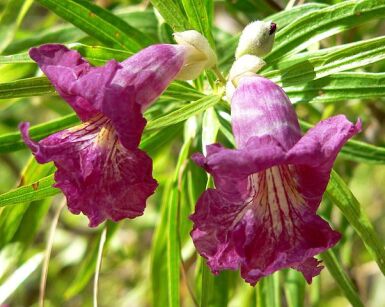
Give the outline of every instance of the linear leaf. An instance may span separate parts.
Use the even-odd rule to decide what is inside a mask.
[[[302,56],[298,57],[293,60],[284,62],[278,66],[280,70],[270,71],[263,75],[278,83],[288,85],[298,83],[303,83],[310,80],[322,78],[332,74],[347,70],[351,70],[369,65],[385,59],[385,36],[376,38],[335,48],[326,49],[321,52],[317,51],[313,53],[309,52]]]
[[[179,5],[172,0],[150,0],[153,5],[159,12],[165,20],[172,28],[175,31],[182,31],[187,30],[191,28],[189,23],[184,13],[181,9]]]
[[[68,128],[79,122],[78,118],[74,113],[69,115],[53,120],[49,122],[34,126],[30,127],[30,133],[31,137],[35,140],[40,140],[46,136],[63,129]],[[24,143],[21,138],[20,132],[12,132],[14,133],[5,134],[0,136],[0,152],[6,152],[13,151],[21,149],[25,147]]]
[[[5,83],[0,83],[0,99],[5,99],[25,97],[45,95],[54,95],[56,92],[49,80],[45,77],[32,77],[34,78],[21,79],[16,81]]]
[[[12,43],[10,43],[4,51],[3,54],[9,55],[19,53],[28,49],[32,47],[37,46],[48,43],[66,43],[78,41],[84,38],[88,35],[87,34],[70,24],[56,26],[32,35],[19,40],[15,39]]]
[[[321,255],[323,262],[326,266],[336,282],[343,292],[345,296],[349,301],[353,307],[365,307],[359,296],[357,292],[358,292],[353,283],[348,276],[339,262],[336,255],[333,250],[328,250]]]
[[[181,261],[180,256],[181,254],[179,222],[180,216],[180,198],[179,181],[181,176],[181,172],[183,172],[183,166],[188,157],[191,143],[191,138],[188,138],[184,143],[180,151],[177,164],[175,169],[172,187],[170,194],[168,215],[167,236],[167,247],[168,279],[169,301],[169,307],[180,307],[180,269]]]
[[[25,15],[33,2],[33,0],[8,0],[7,4],[2,13],[0,19],[0,55],[12,40],[15,34]]]
[[[59,1],[53,0],[36,0],[41,4],[46,7],[59,16],[71,23],[91,36],[112,47],[116,47],[126,49],[130,51],[135,52],[152,43],[151,39],[112,13],[94,4],[85,0],[63,0]]]
[[[385,252],[384,243],[378,236],[370,220],[364,210],[340,176],[333,170],[331,176],[326,192],[328,196],[332,201],[337,206],[366,246],[367,249],[378,265],[383,274],[385,275]]]
[[[53,174],[39,180],[29,185],[23,186],[0,195],[0,207],[2,207],[11,204],[16,204],[20,203],[29,202],[42,199],[60,193],[60,190],[51,186],[55,183]]]
[[[36,32],[27,37],[17,40],[15,40],[7,46],[3,53],[8,55],[22,52],[32,47],[48,43],[71,43],[76,42],[85,38],[88,36],[86,33],[70,24],[66,24],[53,27],[42,31]],[[157,40],[157,21],[152,10],[130,12],[132,11],[122,11],[116,11],[116,15],[133,27]]]
[[[344,1],[335,5],[329,6],[310,13],[298,19],[277,33],[276,37],[276,41],[272,52],[265,58],[266,62],[270,64],[289,56],[305,48],[318,41],[363,23],[376,18],[382,18],[385,13],[385,2],[382,0],[363,0],[359,1],[353,0],[348,1]]]
[[[338,73],[316,80],[303,84],[284,86],[284,90],[288,95],[292,103],[309,102],[313,103],[317,102],[326,103],[344,101],[351,99],[371,99],[385,96],[385,73],[378,73],[347,72],[343,73]]]
[[[206,307],[210,306],[211,299],[212,299],[211,295],[213,294],[214,282],[214,278],[207,264],[205,259],[202,258],[201,261],[202,280],[201,289],[201,297],[200,306],[202,307]]]
[[[270,20],[276,23],[277,25],[278,30],[280,30],[289,25],[294,21],[304,16],[311,12],[317,11],[320,9],[327,7],[327,5],[326,4],[318,3],[306,3],[301,5],[297,5],[293,7],[289,10],[284,10],[269,16],[269,17],[265,18],[265,20]]]
[[[18,229],[22,228],[24,229],[32,227],[37,224],[32,222],[27,225],[23,225],[22,221],[28,209],[28,206],[10,206],[3,209],[0,214],[0,250],[6,244],[11,241]],[[31,184],[48,175],[52,173],[54,169],[53,165],[48,163],[43,165],[37,163],[35,159],[31,157],[28,162],[25,168],[21,174],[21,178],[19,186]],[[23,237],[19,242],[22,242],[27,238]],[[40,211],[35,207],[33,211]],[[40,206],[38,204],[34,204],[34,206]],[[34,232],[30,231],[29,234]]]
[[[173,81],[167,89],[162,96],[163,97],[170,97],[182,100],[193,101],[201,98],[204,97],[204,94],[200,92],[186,82],[180,81]]]
[[[189,21],[193,28],[200,32],[207,38],[213,48],[214,46],[214,42],[213,37],[211,31],[211,23],[210,25],[208,14],[206,10],[206,5],[204,0],[182,0],[183,5]]]
[[[257,285],[257,306],[270,307],[280,307],[281,305],[280,293],[279,278],[279,272],[277,272],[272,275],[264,277]]]
[[[0,64],[13,64],[18,63],[16,64],[31,63],[36,63],[29,57],[28,53],[23,53],[19,54],[15,54],[11,55],[0,56]]]
[[[98,46],[89,46],[81,44],[71,44],[67,46],[72,49],[77,50],[79,53],[93,64],[96,65],[100,65],[112,59],[120,62],[125,60],[134,54],[132,52],[125,50],[116,49]]]
[[[168,305],[168,284],[169,286],[168,277],[167,252],[167,236],[163,235],[167,232],[168,222],[169,202],[171,194],[172,182],[172,177],[166,183],[162,195],[159,221],[156,226],[152,242],[151,255],[151,277],[152,299],[152,305],[155,307],[162,307]],[[167,277],[167,282],[164,282],[165,277]]]
[[[196,101],[192,102],[177,110],[152,121],[147,124],[147,130],[157,129],[178,123],[187,119],[192,116],[200,113],[213,106],[218,103],[222,97],[213,95],[211,96],[207,96],[200,99]]]
[[[305,289],[305,280],[302,274],[297,271],[289,269],[285,278],[283,289],[284,288],[286,298],[288,307],[304,307]]]

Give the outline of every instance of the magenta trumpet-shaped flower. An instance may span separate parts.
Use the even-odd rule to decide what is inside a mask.
[[[154,193],[158,183],[152,178],[152,159],[138,147],[146,121],[141,113],[159,97],[173,79],[186,67],[195,66],[189,62],[197,50],[187,46],[173,45],[155,45],[149,47],[120,63],[113,60],[101,67],[93,67],[81,57],[79,53],[57,44],[49,44],[30,50],[30,55],[53,84],[60,95],[70,104],[82,121],[81,125],[54,134],[38,142],[31,140],[28,133],[29,123],[21,123],[20,128],[24,139],[39,163],[54,161],[57,168],[55,175],[56,187],[60,188],[66,196],[69,210],[76,214],[82,212],[89,218],[90,226],[96,226],[107,219],[118,221],[125,218],[133,218],[143,214],[147,198]],[[204,55],[203,60],[198,64],[204,68]]]
[[[314,256],[335,245],[340,238],[340,234],[332,230],[327,222],[318,216],[316,212],[328,182],[332,166],[339,151],[346,141],[360,130],[360,122],[354,125],[341,115],[330,118],[321,122],[302,136],[294,109],[284,91],[272,81],[255,75],[241,79],[231,101],[232,126],[237,149],[227,149],[218,144],[207,145],[207,155],[197,154],[193,155],[192,159],[214,177],[215,189],[207,189],[198,200],[195,212],[191,217],[195,227],[191,233],[195,245],[200,254],[208,260],[208,265],[214,273],[227,269],[240,269],[242,277],[249,283],[254,285],[262,277],[284,268],[294,268],[302,273],[309,284],[313,277],[319,274],[322,267]]]

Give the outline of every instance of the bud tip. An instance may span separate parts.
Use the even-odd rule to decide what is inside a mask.
[[[277,28],[277,24],[273,22],[271,22],[270,28],[269,35],[271,35],[275,33]]]

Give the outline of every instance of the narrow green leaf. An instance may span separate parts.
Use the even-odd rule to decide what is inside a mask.
[[[279,70],[272,71],[262,74],[275,82],[287,85],[301,83],[315,79],[319,79],[342,71],[355,69],[384,60],[385,58],[385,36],[376,38],[335,48],[326,49],[321,52],[308,52],[293,59],[284,62],[278,66]]]
[[[181,263],[180,254],[181,254],[179,222],[180,216],[180,200],[179,181],[181,176],[181,172],[183,172],[183,166],[188,157],[191,143],[191,138],[188,138],[184,143],[180,151],[177,164],[175,169],[172,187],[169,202],[167,236],[167,251],[168,273],[169,307],[180,307],[180,267]]]
[[[29,8],[33,2],[33,0],[8,0],[7,4],[2,13],[0,17],[0,55],[12,40],[17,30]]]
[[[270,20],[276,23],[277,25],[277,29],[280,30],[289,25],[294,21],[308,14],[309,13],[317,11],[323,8],[327,7],[327,5],[322,3],[306,3],[301,5],[297,5],[293,7],[289,10],[283,10],[268,17],[264,19],[266,20]]]
[[[87,34],[70,24],[69,24],[52,27],[43,31],[39,31],[39,33],[34,33],[30,36],[18,40],[16,39],[8,45],[3,54],[9,55],[21,52],[27,50],[32,47],[37,46],[48,43],[66,43],[78,41],[86,37]]]
[[[84,57],[94,65],[101,65],[112,59],[120,62],[125,60],[134,54],[132,52],[124,50],[110,48],[98,46],[89,46],[81,44],[71,44],[67,46],[72,49],[76,50]]]
[[[363,0],[359,1],[353,0],[348,1],[344,1],[335,5],[329,6],[310,13],[298,19],[277,33],[276,40],[273,51],[265,58],[266,62],[270,64],[283,58],[302,50],[314,43],[328,37],[376,18],[382,18],[385,13],[385,2],[382,0]]]
[[[4,56],[0,56],[0,64],[11,64],[18,63],[16,64],[30,63],[34,63],[34,61],[29,57],[28,53],[22,53],[20,54],[8,55]]]
[[[28,224],[23,224],[22,221],[28,209],[28,206],[8,206],[1,210],[0,217],[0,249],[6,244],[10,242],[14,236],[17,231],[21,228],[26,229],[32,227],[37,223],[30,220]],[[49,163],[43,165],[37,163],[35,159],[31,157],[28,162],[26,166],[22,172],[19,186],[31,184],[46,176],[51,174],[54,169],[53,165]],[[23,238],[22,236],[21,240],[28,240],[28,238]],[[35,207],[33,211],[40,211]],[[40,204],[34,204],[34,206],[40,206]],[[31,230],[29,233],[33,233]]]
[[[338,73],[316,80],[303,84],[284,86],[285,91],[289,97],[292,103],[298,103],[303,102],[316,103],[314,102],[327,103],[345,101],[351,99],[371,99],[385,96],[385,73],[378,73],[346,72],[344,73]]]
[[[53,95],[56,93],[54,88],[50,82],[46,77],[34,77],[32,78],[28,78],[6,83],[0,83],[0,99],[7,99],[25,97],[45,95]]]
[[[212,26],[214,21],[214,15],[215,7],[214,0],[204,0],[205,6],[205,10],[207,13],[209,25],[210,29],[211,29]]]
[[[345,296],[349,301],[353,307],[365,307],[359,296],[357,292],[358,292],[353,283],[348,276],[339,262],[333,250],[328,250],[322,254],[321,257],[324,263],[338,285],[341,289]]]
[[[283,287],[285,292],[285,296],[287,301],[288,307],[304,307],[305,289],[305,280],[302,274],[295,270],[289,269],[286,276]]]
[[[208,40],[211,46],[214,47],[214,42],[213,37],[211,31],[211,26],[206,8],[205,0],[182,0],[183,5],[189,21],[193,28],[204,35]]]
[[[191,27],[184,13],[178,5],[172,0],[150,0],[153,5],[159,12],[165,20],[172,28],[175,31],[183,31],[191,29]]]
[[[35,140],[39,140],[53,133],[70,127],[80,122],[78,118],[75,113],[53,120],[49,122],[34,126],[30,127],[30,133],[31,137]],[[18,150],[26,147],[21,138],[20,132],[14,132],[7,134],[0,136],[0,152],[8,152]]]
[[[368,144],[367,143],[353,140],[349,140],[342,149],[339,155],[340,156],[346,159],[354,161],[375,164],[385,164],[385,148]],[[306,131],[312,127],[312,125],[303,121],[300,121],[301,128]]]
[[[203,307],[209,307],[210,305],[210,300],[214,287],[214,277],[209,268],[207,265],[206,260],[202,259],[201,263],[202,277],[201,299],[200,306]]]
[[[173,81],[167,89],[162,96],[163,97],[167,97],[174,98],[182,100],[190,101],[197,100],[205,96],[204,94],[197,90],[189,84],[187,82],[181,81]]]
[[[42,199],[60,193],[60,190],[51,186],[55,183],[53,174],[39,180],[29,185],[23,186],[0,195],[0,207],[2,207],[10,204],[27,203],[33,201]]]
[[[171,209],[168,211],[167,248],[167,256],[168,292],[168,306],[173,307],[180,307],[180,248],[178,238],[178,209],[179,204],[178,193],[177,187],[174,186],[171,192],[169,205]]]
[[[76,26],[91,36],[108,45],[108,46],[126,49],[133,52],[137,52],[142,48],[152,43],[151,39],[121,19],[110,12],[86,0],[63,0],[59,1],[53,0],[36,0],[41,4],[49,9],[59,16]]]
[[[338,206],[344,216],[364,243],[367,249],[377,263],[381,271],[385,276],[385,252],[384,243],[378,236],[370,220],[357,200],[339,175],[334,171],[332,171],[331,178],[326,192],[328,197],[332,200],[334,204]]]
[[[11,42],[3,53],[8,55],[22,52],[32,47],[48,43],[70,43],[79,41],[87,37],[87,34],[74,26],[70,24],[66,24],[53,27],[36,33],[32,33],[27,37]],[[116,15],[125,21],[132,27],[150,36],[154,39],[154,42],[157,41],[157,21],[152,10],[142,11],[135,11],[135,12],[123,10],[116,11]]]
[[[281,301],[279,281],[279,272],[277,272],[272,275],[267,276],[260,280],[257,285],[257,306],[266,307],[281,307]]]
[[[190,103],[173,112],[162,117],[152,121],[148,123],[146,128],[147,130],[158,129],[178,123],[187,119],[192,116],[200,113],[213,106],[219,102],[221,98],[220,96],[216,96],[207,96],[200,99],[196,101]]]
[[[176,125],[163,128],[156,131],[148,132],[145,131],[140,144],[140,148],[147,152],[150,156],[155,154],[165,145],[170,143],[174,139],[182,135],[183,129],[182,124],[178,124]]]
[[[152,242],[151,255],[151,277],[152,299],[152,306],[158,307],[168,306],[168,293],[169,295],[168,287],[169,283],[168,278],[167,249],[167,236],[164,234],[167,233],[169,205],[172,186],[172,177],[165,183],[161,201],[161,209],[159,221],[156,225],[155,231]],[[167,282],[165,282],[165,278],[167,278]]]

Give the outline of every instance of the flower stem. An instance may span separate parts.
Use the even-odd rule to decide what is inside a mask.
[[[49,263],[53,245],[54,241],[55,234],[59,218],[62,211],[66,203],[66,199],[64,198],[59,205],[59,206],[56,210],[51,226],[48,240],[45,252],[43,264],[41,274],[40,288],[39,299],[39,307],[44,307],[44,302],[46,286],[48,271]]]
[[[97,307],[98,305],[98,284],[102,260],[103,251],[106,240],[107,228],[107,224],[102,231],[99,243],[99,247],[98,252],[96,266],[94,278],[93,293],[93,307]]]
[[[212,69],[215,74],[220,82],[224,85],[226,84],[226,80],[220,71],[218,67],[219,66],[214,66]]]

